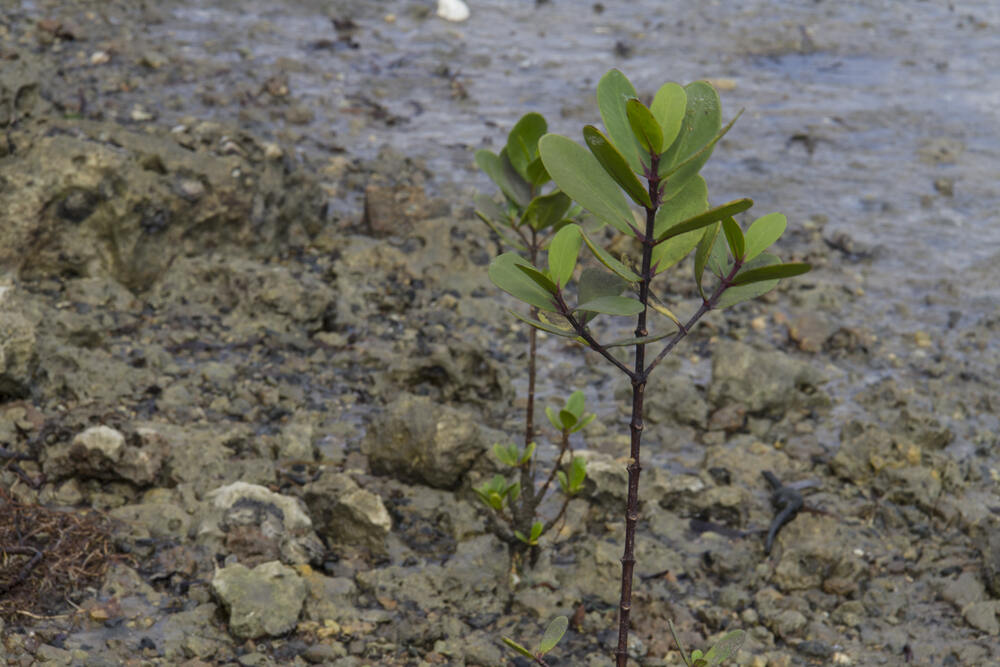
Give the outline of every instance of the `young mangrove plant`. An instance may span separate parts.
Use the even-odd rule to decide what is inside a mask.
[[[786,217],[776,212],[756,219],[744,230],[734,217],[753,206],[747,197],[710,207],[707,186],[699,172],[736,118],[723,128],[720,98],[711,84],[701,81],[684,86],[666,82],[646,106],[622,72],[611,70],[599,81],[596,94],[604,131],[590,124],[583,129],[584,146],[560,135],[542,134],[537,140],[538,158],[529,160],[531,173],[516,168],[534,153],[530,149],[515,158],[509,143],[506,156],[513,169],[494,163],[491,174],[509,199],[523,202],[527,216],[532,199],[503,182],[511,173],[548,175],[559,189],[544,196],[550,201],[559,200],[560,215],[545,219],[558,228],[548,243],[544,263],[539,247],[522,241],[534,239],[534,228],[521,238],[522,253],[504,252],[491,262],[488,275],[496,285],[532,308],[532,318],[526,318],[531,327],[584,344],[627,377],[632,389],[625,531],[618,615],[618,641],[613,653],[618,667],[627,665],[641,462],[644,394],[650,374],[706,314],[759,296],[775,288],[779,280],[805,273],[811,267],[802,263],[785,263],[767,250],[786,229]],[[693,313],[683,320],[674,314],[668,295],[657,291],[653,280],[693,252],[693,281],[698,297]],[[620,259],[603,247],[596,236],[577,223],[564,221],[570,198],[603,223],[634,240],[635,254]],[[624,340],[606,341],[594,324],[602,316],[634,318],[634,333]],[[577,268],[584,244],[602,268]]]
[[[494,531],[514,547],[515,558],[526,551],[537,555],[538,540],[563,517],[569,499],[582,487],[585,476],[585,460],[573,456],[569,435],[583,429],[595,416],[586,412],[583,392],[574,392],[559,411],[546,407],[548,420],[559,435],[559,453],[540,486],[536,486],[536,442],[535,411],[537,363],[537,339],[535,327],[528,327],[527,374],[528,384],[523,446],[512,443],[494,445],[493,452],[498,461],[514,471],[513,480],[498,474],[474,490],[492,512]],[[539,156],[538,141],[548,131],[545,119],[536,112],[522,117],[509,133],[505,147],[497,154],[485,149],[476,152],[476,162],[498,187],[502,196],[501,202],[481,194],[476,200],[476,213],[523,262],[534,264],[559,229],[571,223],[582,208],[573,205],[569,196],[550,185],[551,179]],[[538,519],[538,509],[556,478],[564,497],[560,510],[545,522]],[[542,316],[535,305],[529,304],[530,317],[513,313],[527,322],[537,321]],[[565,457],[569,463],[568,471],[560,470]]]

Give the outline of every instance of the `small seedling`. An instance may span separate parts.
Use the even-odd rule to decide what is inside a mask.
[[[587,346],[624,374],[632,386],[628,480],[618,622],[618,642],[614,652],[617,667],[626,667],[633,583],[645,391],[651,373],[707,313],[753,299],[775,288],[780,280],[808,272],[807,263],[784,263],[768,250],[786,230],[786,218],[778,212],[758,217],[746,229],[735,219],[754,204],[747,197],[710,207],[707,186],[699,172],[736,118],[723,127],[720,96],[708,82],[663,84],[646,107],[624,74],[612,69],[598,82],[597,100],[605,131],[589,124],[583,130],[584,147],[569,138],[547,133],[539,117],[518,124],[501,156],[477,154],[477,161],[503,191],[508,205],[481,215],[516,252],[504,252],[491,262],[488,275],[496,285],[530,307],[531,317],[516,316],[537,329]],[[674,314],[679,296],[660,293],[653,280],[691,254],[697,307],[686,320]],[[598,236],[571,218],[571,199],[602,223],[633,240],[636,252],[620,259],[603,247]],[[602,316],[635,318],[634,334],[624,340],[602,341],[604,329],[591,327]],[[583,417],[568,406],[548,418],[565,436]],[[535,352],[531,338],[528,423],[525,443],[531,442]],[[535,489],[529,466],[521,465],[521,498]],[[721,662],[724,649],[690,658],[708,665]],[[598,267],[577,267],[584,245],[594,257]],[[575,478],[572,464],[559,483],[572,490]],[[551,179],[557,188],[539,196],[534,187]],[[539,230],[555,231],[546,245],[538,241]],[[647,357],[650,345],[660,349]]]
[[[508,646],[522,655],[532,660],[539,665],[547,667],[544,656],[552,650],[563,637],[568,627],[568,618],[564,616],[558,616],[549,623],[535,651],[531,651],[509,637],[502,637],[502,641]]]
[[[668,620],[669,629],[683,661],[687,667],[713,667],[721,664],[732,655],[738,651],[745,641],[746,633],[742,629],[729,632],[705,653],[696,648],[689,656],[685,651],[672,622]]]

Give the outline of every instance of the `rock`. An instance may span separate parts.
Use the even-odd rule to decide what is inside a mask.
[[[977,576],[971,572],[964,572],[956,579],[948,582],[941,591],[941,598],[952,604],[960,611],[971,604],[983,601],[986,597],[985,588]]]
[[[157,478],[170,448],[168,443],[156,430],[140,427],[127,441],[125,435],[116,429],[101,425],[89,428],[75,436],[71,443],[54,445],[46,450],[43,468],[47,475],[59,478],[75,475],[110,480],[123,480],[142,486],[152,484]]]
[[[107,513],[113,518],[134,526],[133,535],[138,538],[170,538],[181,542],[187,538],[191,522],[191,516],[177,505],[159,502],[146,502],[144,503],[126,505],[112,509]]]
[[[402,394],[386,407],[386,414],[375,422],[362,443],[362,452],[368,456],[373,473],[391,475],[404,481],[415,481],[439,488],[455,488],[487,446],[474,413],[436,404],[424,397]]]
[[[361,488],[347,474],[326,472],[316,481],[307,485],[303,490],[303,498],[317,526],[317,531],[335,545],[358,546],[379,554],[386,553],[385,540],[392,528],[392,521],[380,497],[376,494]]]
[[[0,286],[0,399],[6,400],[27,397],[34,383],[34,375],[38,364],[37,345],[35,326],[20,313],[8,308],[10,286]]]
[[[336,623],[349,622],[358,618],[359,613],[355,606],[357,602],[358,591],[353,579],[345,577],[328,577],[320,574],[308,566],[298,566],[299,572],[307,586],[307,596],[303,613],[305,619],[322,623],[332,622]]]
[[[682,425],[705,426],[709,408],[700,390],[692,378],[682,374],[668,371],[668,369],[659,369],[659,373],[653,374],[646,389],[644,407],[648,420],[654,424],[668,419]],[[631,387],[629,386],[627,395],[631,396]]]
[[[248,563],[258,563],[270,558],[279,558],[286,562],[296,564],[318,561],[326,550],[314,532],[312,521],[295,498],[274,493],[262,486],[240,482],[236,482],[207,493],[208,506],[204,508],[195,534],[198,542],[207,545],[218,553],[232,553]]]
[[[998,621],[998,615],[1000,615],[1000,601],[990,600],[991,601],[978,602],[971,604],[962,610],[963,616],[968,624],[973,627],[992,636],[1000,635],[1000,621]]]
[[[862,573],[866,571],[866,565],[853,551],[858,548],[866,546],[867,542],[860,531],[833,517],[801,513],[781,529],[775,542],[774,553],[780,554],[780,559],[776,565],[772,581],[778,589],[788,592],[820,588],[828,580],[850,580],[857,584]]]
[[[461,22],[467,20],[470,15],[468,7],[463,0],[438,0],[437,15],[445,20],[453,22]]]
[[[212,580],[212,590],[228,612],[230,630],[233,635],[241,639],[254,639],[266,636],[278,636],[289,632],[295,627],[306,596],[306,585],[294,570],[276,561],[271,561],[250,569],[241,564],[234,564],[217,571]]]
[[[627,463],[625,459],[616,459],[607,454],[591,450],[582,450],[574,452],[574,456],[578,456],[584,459],[586,463],[586,478],[580,495],[608,508],[621,508],[627,497],[628,481]]]
[[[826,381],[826,376],[810,364],[797,360],[777,350],[757,350],[743,343],[732,341],[722,341],[714,351],[712,359],[712,380],[708,390],[709,401],[718,408],[737,403],[745,405],[748,412],[765,414],[779,417],[791,408],[808,407],[815,408],[829,405],[830,398],[817,388]]]
[[[16,60],[5,60],[0,75],[0,129],[30,116],[39,114],[47,107],[40,94],[39,78],[41,65],[37,59],[28,53],[20,53]]]

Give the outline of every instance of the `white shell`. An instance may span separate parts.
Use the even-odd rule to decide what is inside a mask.
[[[462,22],[469,18],[470,12],[467,5],[461,0],[438,0],[437,15],[446,20],[454,22]]]

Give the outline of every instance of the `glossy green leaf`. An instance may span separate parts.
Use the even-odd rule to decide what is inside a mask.
[[[626,234],[632,234],[630,227],[633,220],[632,212],[621,190],[613,179],[589,151],[566,137],[547,133],[539,142],[541,156],[547,170],[559,188],[575,201],[600,219]]]
[[[731,283],[733,286],[746,285],[763,281],[778,280],[792,277],[804,274],[811,270],[811,265],[807,263],[785,263],[765,266],[758,268],[741,271],[735,276]]]
[[[685,116],[686,100],[686,94],[684,88],[677,83],[669,82],[662,85],[654,97],[650,110],[660,126],[662,134],[662,142],[657,152],[662,153],[675,142]]]
[[[567,225],[554,235],[548,247],[548,258],[549,272],[557,285],[561,288],[568,284],[572,276],[577,263],[580,249],[582,245],[582,239],[579,228],[575,225]]]
[[[675,332],[671,331],[663,333],[650,335],[639,338],[632,337],[615,341],[611,343],[606,343],[602,346],[606,348],[619,347],[627,347],[642,344],[647,344],[655,342],[673,334]]]
[[[577,417],[565,409],[559,410],[559,417],[561,424],[560,430],[567,430],[571,428],[577,423]]]
[[[654,232],[663,238],[653,249],[651,256],[651,265],[655,273],[661,272],[674,265],[690,253],[697,244],[701,236],[698,216],[708,207],[707,187],[702,176],[696,176],[674,199],[660,207],[655,220]],[[672,230],[679,225],[687,225],[677,230]]]
[[[522,208],[528,205],[530,198],[530,185],[518,174],[509,161],[505,149],[498,155],[486,149],[481,149],[474,154],[476,163],[510,200]]]
[[[746,233],[746,251],[745,260],[752,260],[769,247],[784,233],[787,223],[786,217],[779,213],[771,213],[757,219],[751,224]]]
[[[669,238],[693,229],[697,229],[749,209],[753,204],[753,200],[746,198],[741,198],[713,208],[700,212],[690,217],[681,217],[672,213],[665,214],[663,224],[659,214],[657,217],[657,237],[655,242],[659,243]],[[704,185],[704,180],[698,177],[702,184],[698,189],[699,198],[698,202],[689,204],[685,203],[679,207],[683,211],[685,207],[692,208],[701,203],[700,196],[703,191],[707,207],[707,189]],[[689,185],[682,193],[683,194],[693,187]],[[683,222],[673,222],[678,219]],[[681,223],[685,227],[678,227]]]
[[[746,635],[745,631],[741,630],[736,630],[728,633],[720,640],[704,655],[704,659],[709,666],[719,665],[740,649],[745,641]]]
[[[544,524],[537,521],[532,524],[529,541],[533,544],[537,543],[538,540],[542,533],[544,529]]]
[[[586,461],[583,457],[577,456],[571,462],[567,485],[570,492],[575,493],[582,485],[586,477]]]
[[[532,457],[537,447],[537,442],[531,441],[520,456],[519,460],[519,464],[523,465],[529,461]]]
[[[567,616],[558,616],[548,625],[538,646],[538,653],[545,654],[551,651],[563,637],[569,625]]]
[[[717,302],[716,307],[722,309],[756,298],[768,292],[776,287],[779,279],[772,279],[743,285],[731,286],[724,291]],[[756,258],[745,264],[741,271],[753,271],[757,269],[773,265],[780,264],[780,259],[768,253],[763,253]]]
[[[579,390],[573,392],[567,400],[564,409],[574,416],[575,419],[579,420],[585,410],[585,396],[583,392]]]
[[[581,234],[585,242],[597,259],[609,269],[622,278],[632,283],[639,281],[639,276],[621,262],[616,259],[602,247],[595,243],[581,230]]]
[[[732,216],[722,219],[722,226],[729,248],[731,254],[734,259],[742,260],[745,252],[745,240],[742,231]]]
[[[509,133],[506,146],[507,155],[513,167],[521,177],[530,182],[529,166],[538,156],[538,141],[547,131],[547,124],[544,118],[540,114],[532,112],[524,115],[514,126]]]
[[[509,637],[505,636],[501,638],[506,645],[528,659],[534,661],[534,655],[527,649]]]
[[[508,311],[518,319],[535,328],[548,333],[563,337],[572,338],[576,338],[577,334],[573,329],[561,328],[552,324],[532,319],[520,314],[513,310]]]
[[[527,224],[536,231],[541,231],[560,222],[573,201],[565,194],[558,190],[551,193],[534,197],[528,205],[522,217],[522,223]]]
[[[716,223],[704,231],[698,244],[695,256],[694,270],[696,283],[700,294],[704,298],[705,296],[702,285],[704,271],[706,267],[710,254],[714,246],[720,230],[721,223]]]
[[[518,299],[543,310],[556,312],[557,308],[550,292],[539,286],[537,282],[524,273],[518,266],[530,266],[526,260],[516,253],[508,252],[500,255],[491,262],[488,271],[489,278],[496,286]]]
[[[589,125],[583,129],[584,140],[587,146],[605,170],[629,196],[635,202],[646,207],[651,207],[652,203],[647,188],[643,186],[623,156],[605,135],[593,126]]]
[[[685,110],[676,139],[663,154],[660,161],[660,173],[663,177],[697,153],[716,136],[721,127],[721,102],[717,92],[710,84],[704,81],[697,81],[684,86],[685,98]]]
[[[626,100],[626,114],[632,131],[640,147],[649,154],[659,154],[663,139],[662,129],[651,111],[639,100],[635,98]]]
[[[516,268],[521,271],[540,287],[547,292],[554,294],[558,291],[558,287],[546,274],[526,262],[525,263],[516,265]]]
[[[578,305],[575,311],[586,311],[619,316],[623,316],[636,315],[644,310],[642,303],[635,299],[621,296],[606,296],[597,298],[582,304]]]
[[[620,70],[612,69],[603,76],[597,85],[597,98],[601,117],[608,134],[618,151],[622,154],[633,171],[643,174],[643,167],[639,157],[639,147],[633,134],[627,117],[626,100],[638,97],[634,87]]]
[[[686,160],[668,170],[659,169],[664,184],[661,186],[662,198],[667,199],[684,186],[687,181],[698,173],[710,157],[715,145],[728,133],[743,112],[741,111],[705,145],[693,155]]]

